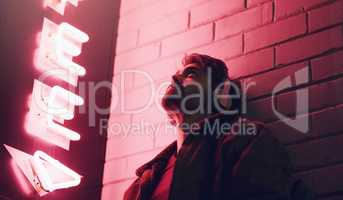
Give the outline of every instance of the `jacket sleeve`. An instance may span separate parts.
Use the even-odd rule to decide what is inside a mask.
[[[294,199],[291,192],[292,188],[292,177],[291,179],[292,166],[288,154],[281,144],[264,128],[260,133],[248,141],[240,151],[238,158],[225,181],[226,191],[225,189],[224,199],[237,200],[285,200]]]

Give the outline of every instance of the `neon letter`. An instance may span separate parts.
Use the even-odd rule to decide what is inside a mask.
[[[58,25],[46,18],[44,18],[43,29],[40,35],[40,47],[36,50],[35,54],[34,63],[37,69],[41,71],[52,70],[63,70],[66,72],[56,74],[55,76],[75,86],[77,85],[77,80],[78,76],[82,76],[86,74],[85,68],[76,63],[72,61],[73,57],[80,55],[82,46],[82,44],[88,41],[89,39],[88,35],[67,23],[62,23]]]
[[[42,188],[46,191],[51,192],[55,190],[60,189],[68,188],[79,185],[81,180],[81,176],[69,168],[65,166],[58,161],[41,151],[36,151],[33,156],[31,160],[33,170],[36,174],[38,178]],[[57,171],[62,172],[61,176],[55,175]],[[58,180],[58,182],[52,178],[53,173]],[[68,177],[64,176],[67,175]]]
[[[79,185],[81,180],[81,176],[75,172],[58,161],[47,154],[41,151],[36,151],[33,156],[24,152],[14,148],[7,145],[4,145],[7,150],[19,168],[23,173],[38,193],[41,196],[58,189],[68,188]]]
[[[76,95],[71,92],[60,87],[59,86],[51,87],[35,79],[34,83],[33,92],[31,100],[30,110],[27,116],[25,127],[28,132],[29,133],[38,137],[48,142],[56,145],[68,150],[69,146],[70,140],[75,141],[80,140],[80,135],[77,133],[60,125],[64,123],[64,120],[71,120],[74,116],[74,109],[76,105],[83,105],[83,99],[79,96]],[[60,123],[56,123],[56,121]]]
[[[78,5],[78,0],[44,0],[44,7],[49,7],[57,12],[62,15],[64,15],[65,8],[67,3],[68,2],[75,6],[76,8]]]

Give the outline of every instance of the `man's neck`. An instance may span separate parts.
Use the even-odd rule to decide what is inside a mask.
[[[187,135],[184,130],[181,129],[183,128],[177,127],[177,133],[178,131],[177,140],[177,154],[181,148],[184,141]],[[187,119],[185,123],[189,123],[190,124],[194,123],[198,123],[200,124],[204,119],[208,119],[214,117],[214,118],[218,117],[218,113],[216,114],[215,114],[207,116],[194,116],[192,119],[188,118]]]
[[[211,117],[211,115],[206,114],[202,114],[198,113],[198,114],[189,115],[185,116],[186,115],[180,115],[177,119],[176,117],[176,121],[182,121],[185,123],[189,124],[188,128],[189,127],[191,127],[191,124],[196,123],[198,123],[203,120],[209,117]],[[184,141],[187,135],[182,128],[178,127],[177,128],[178,133],[177,138],[177,154],[181,148]],[[180,122],[179,123],[176,124],[180,124]]]

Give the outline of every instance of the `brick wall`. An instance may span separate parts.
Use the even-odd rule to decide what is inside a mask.
[[[158,88],[161,84],[165,83],[180,65],[180,60],[184,53],[196,52],[203,53],[223,59],[228,64],[231,78],[238,79],[244,84],[256,83],[245,90],[249,98],[248,114],[251,118],[264,121],[273,132],[287,147],[294,161],[297,175],[304,178],[321,199],[343,199],[343,155],[341,151],[343,143],[343,92],[343,0],[184,0],[122,0],[121,7],[116,51],[113,82],[112,111],[109,122],[106,158],[104,172],[102,200],[121,199],[123,192],[135,177],[134,171],[138,166],[152,158],[164,147],[175,139],[175,131],[171,129],[164,129],[166,116],[158,106],[159,99],[158,94],[163,93],[163,87]],[[278,111],[288,116],[294,116],[296,112],[296,92],[305,92],[309,99],[309,112],[300,107],[296,120],[300,121],[308,117],[310,126],[306,135],[290,127],[276,115],[272,108],[273,102]],[[145,121],[156,129],[140,131],[130,130],[122,128]],[[272,91],[278,83],[289,76],[292,83],[273,96]],[[295,73],[303,69],[308,79],[296,82]],[[145,109],[137,113],[122,112],[121,105],[130,110]],[[133,69],[145,72],[153,79],[149,80],[141,73],[132,72]],[[150,105],[151,90],[156,92]],[[151,81],[156,88],[151,88]],[[120,129],[113,124],[120,125]]]

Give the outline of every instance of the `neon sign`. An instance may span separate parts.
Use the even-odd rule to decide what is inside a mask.
[[[33,91],[30,103],[30,110],[26,117],[25,128],[27,132],[49,143],[51,143],[64,149],[69,150],[70,141],[76,141],[80,140],[80,135],[76,132],[67,128],[62,126],[65,120],[69,120],[73,119],[74,115],[74,106],[83,105],[83,99],[73,93],[58,86],[51,87],[37,80],[34,81]]]
[[[62,15],[64,15],[65,8],[67,3],[68,2],[75,6],[76,8],[78,5],[78,0],[44,0],[44,7],[49,7],[53,9],[55,11]]]
[[[33,90],[29,104],[30,109],[26,117],[25,125],[25,129],[28,133],[49,143],[60,147],[69,151],[70,141],[77,141],[81,138],[80,134],[68,128],[63,126],[65,120],[72,120],[74,117],[75,106],[81,106],[85,101],[79,96],[70,91],[58,86],[50,86],[39,80],[34,79]],[[35,67],[41,72],[44,72],[73,86],[77,86],[78,77],[86,74],[85,68],[73,61],[73,57],[77,56],[81,54],[82,44],[89,40],[88,35],[71,25],[67,23],[56,24],[47,18],[44,18],[42,31],[39,38],[39,47],[35,50],[34,63]],[[52,157],[42,151],[37,151],[32,155],[26,153],[9,146],[4,145],[19,168],[30,182],[40,196],[44,195],[55,190],[73,187],[79,185],[81,180],[81,176]],[[44,7],[48,7],[60,14],[64,15],[65,8],[68,2],[76,7],[78,6],[78,0],[44,0]]]

